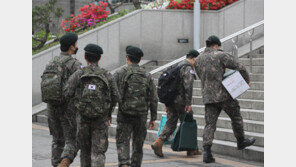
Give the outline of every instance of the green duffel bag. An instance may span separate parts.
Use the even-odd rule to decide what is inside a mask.
[[[193,119],[193,115],[190,113],[186,113],[183,118],[183,120],[177,132],[172,144],[171,145],[172,150],[175,151],[186,151],[197,150],[197,126],[196,121],[197,120]]]

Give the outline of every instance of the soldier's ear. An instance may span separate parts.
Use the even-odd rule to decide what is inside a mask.
[[[84,54],[84,58],[87,63],[88,63],[88,60],[86,58],[86,54]]]

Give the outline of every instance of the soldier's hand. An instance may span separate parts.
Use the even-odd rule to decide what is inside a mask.
[[[155,127],[155,121],[150,121],[148,127],[149,130],[153,130]]]
[[[248,87],[251,87],[251,83],[247,84],[250,86]]]
[[[191,106],[185,106],[185,112],[189,113],[191,110]]]
[[[110,126],[112,122],[112,117],[109,117],[108,120],[108,126]]]

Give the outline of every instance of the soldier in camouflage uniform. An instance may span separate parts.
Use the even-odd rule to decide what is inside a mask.
[[[162,146],[164,142],[168,140],[175,130],[177,126],[178,120],[178,118],[181,122],[185,113],[193,113],[191,107],[192,98],[193,90],[193,85],[194,81],[196,78],[195,73],[193,67],[194,62],[196,58],[199,54],[197,50],[192,50],[187,53],[186,59],[179,63],[178,65],[180,68],[180,77],[181,81],[177,89],[178,90],[178,94],[173,103],[172,105],[166,106],[167,114],[167,121],[158,138],[153,145],[151,145],[152,148],[157,156],[162,157],[164,156],[162,152]],[[187,151],[187,155],[200,155],[201,151],[197,148],[197,150],[193,151]]]
[[[149,107],[151,116],[149,124],[149,129],[153,129],[155,125],[155,121],[157,117],[157,107],[158,101],[156,91],[156,87],[153,81],[152,75],[146,73],[145,69],[139,66],[138,64],[143,56],[142,50],[136,47],[129,46],[125,49],[127,54],[126,58],[128,66],[123,68],[115,73],[114,76],[119,89],[121,98],[119,108],[117,119],[117,127],[116,140],[118,155],[119,167],[126,167],[130,166],[135,167],[140,167],[142,162],[143,154],[143,144],[147,133],[147,129],[146,124]],[[132,145],[133,149],[132,156],[130,159],[130,141],[131,135],[133,143]]]
[[[60,163],[59,167],[68,166],[73,161],[75,157],[77,152],[76,141],[76,118],[73,104],[73,100],[69,100],[64,103],[60,104],[48,103],[47,105],[48,117],[48,121],[50,132],[53,138],[52,143],[52,154],[51,161],[52,165],[56,167]],[[73,33],[67,33],[60,38],[61,49],[61,54],[57,57],[62,61],[67,59],[66,63],[65,61],[66,76],[64,76],[64,83],[66,82],[67,78],[77,70],[81,68],[81,63],[70,55],[75,54],[78,50],[77,46],[77,42],[78,36]]]
[[[231,119],[233,131],[236,138],[238,142],[238,148],[239,150],[251,145],[254,144],[255,140],[254,138],[245,139],[243,127],[243,120],[240,112],[240,108],[239,103],[236,99],[232,99],[222,84],[222,78],[226,68],[238,70],[246,81],[248,83],[250,83],[249,75],[246,69],[242,63],[238,62],[238,59],[226,53],[219,49],[221,43],[218,37],[214,36],[210,36],[206,42],[206,48],[202,54],[196,59],[195,64],[195,69],[199,78],[200,78],[202,84],[202,88],[203,102],[205,105],[205,118],[206,124],[204,129],[203,140],[204,154],[203,161],[206,163],[210,163],[215,161],[211,153],[211,148],[215,130],[216,130],[216,123],[220,113],[223,109]]]
[[[76,106],[79,112],[80,120],[78,139],[80,145],[81,155],[80,154],[81,167],[105,167],[105,156],[108,146],[108,124],[110,127],[111,119],[111,115],[117,102],[118,102],[119,96],[118,90],[116,84],[112,75],[104,69],[99,67],[98,63],[103,53],[102,47],[94,44],[89,44],[84,48],[85,52],[85,59],[88,65],[82,69],[75,72],[69,79],[64,89],[64,92],[67,97],[75,97],[77,100]],[[96,90],[101,92],[93,94]],[[98,80],[96,80],[98,76],[102,77]],[[96,99],[93,102],[92,99]],[[103,109],[96,109],[101,108]]]

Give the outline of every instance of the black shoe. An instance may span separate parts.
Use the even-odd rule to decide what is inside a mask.
[[[242,150],[249,146],[253,145],[255,143],[256,139],[254,137],[250,137],[250,138],[245,139],[241,141],[238,141],[237,144],[237,148],[238,150]]]
[[[215,162],[215,158],[214,160],[212,153],[211,152],[211,146],[210,145],[206,145],[204,146],[203,155],[203,162],[207,163],[211,163]]]

